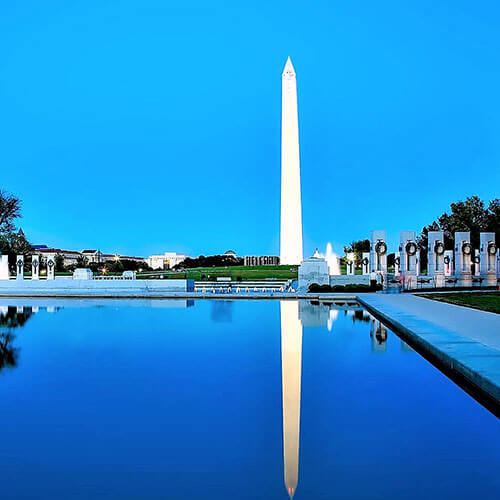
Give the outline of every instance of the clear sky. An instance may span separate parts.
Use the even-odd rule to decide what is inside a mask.
[[[265,1],[71,0],[3,2],[0,23],[0,186],[23,199],[23,227],[30,241],[71,249],[94,248],[124,254],[148,255],[165,251],[211,254],[233,249],[241,255],[279,253],[281,71],[289,54],[297,72],[298,87],[305,255],[331,241],[337,250],[351,240],[366,237],[371,229],[387,229],[390,242],[395,242],[400,230],[419,230],[455,201],[473,194],[489,199],[500,196],[500,33],[498,26],[500,7],[496,1],[424,0],[419,2],[383,1]]]

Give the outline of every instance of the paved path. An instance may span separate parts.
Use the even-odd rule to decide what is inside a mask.
[[[477,387],[491,396],[500,404],[500,315],[440,302],[408,294],[361,294],[357,297],[362,304],[412,340],[431,355],[436,357],[449,368],[457,372]]]

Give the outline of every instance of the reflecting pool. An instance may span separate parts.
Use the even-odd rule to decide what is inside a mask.
[[[357,306],[340,308],[301,301],[150,300],[104,300],[0,299],[0,405],[2,499],[286,499],[472,499],[500,498],[500,421],[372,316]]]

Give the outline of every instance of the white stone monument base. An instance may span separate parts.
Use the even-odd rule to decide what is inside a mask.
[[[443,287],[447,284],[445,282],[445,277],[444,273],[440,272],[441,273],[436,272],[433,277],[434,281],[434,286],[437,287]]]
[[[299,284],[298,287],[303,290],[308,288],[311,284],[315,283],[319,285],[325,284],[329,284],[330,280],[328,264],[324,258],[311,257],[307,259],[304,259],[298,270],[298,280]]]

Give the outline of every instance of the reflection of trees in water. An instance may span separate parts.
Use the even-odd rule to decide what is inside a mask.
[[[5,311],[0,314],[0,372],[3,368],[10,367],[15,367],[17,364],[19,349],[13,346],[13,344],[15,337],[11,330],[20,327],[24,326],[33,313],[31,308],[24,308],[20,311],[15,307],[8,307]]]
[[[353,322],[359,321],[364,322],[370,322],[370,315],[368,314],[363,310],[354,310],[353,313],[353,317],[352,315]]]
[[[10,367],[14,367],[17,365],[18,353],[19,350],[11,345],[15,337],[14,335],[8,332],[0,332],[0,372],[3,368]]]

